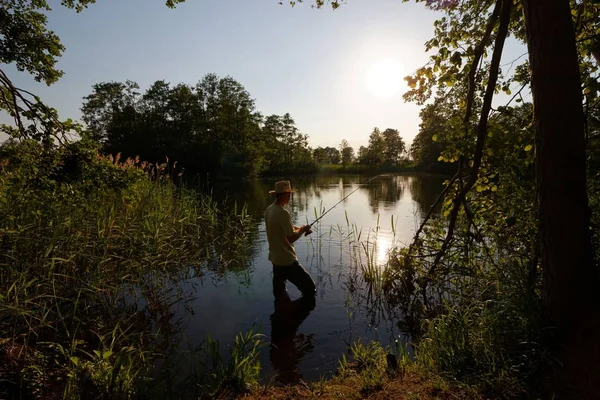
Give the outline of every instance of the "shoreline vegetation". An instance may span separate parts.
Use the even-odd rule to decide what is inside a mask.
[[[139,160],[101,155],[93,142],[83,140],[63,147],[49,149],[34,141],[6,144],[1,148],[0,185],[0,299],[0,333],[0,394],[16,399],[79,398],[201,398],[248,396],[280,398],[287,396],[337,396],[340,392],[355,399],[407,388],[420,396],[439,397],[440,393],[465,392],[466,388],[452,388],[440,379],[424,378],[430,374],[412,360],[404,346],[385,350],[377,343],[352,343],[349,360],[342,354],[336,374],[331,380],[301,384],[286,388],[260,381],[259,352],[268,340],[252,331],[238,333],[230,354],[220,354],[219,342],[208,338],[200,347],[183,351],[177,348],[181,333],[177,324],[171,320],[173,304],[185,304],[186,298],[179,290],[179,282],[210,271],[222,274],[235,274],[245,263],[250,218],[244,208],[226,210],[210,198],[175,185],[167,164],[149,164]],[[391,281],[368,266],[360,274],[378,288]],[[183,364],[197,366],[184,378],[176,377],[176,372]],[[224,254],[234,255],[229,260],[221,259]],[[154,366],[159,360],[162,365],[157,371]],[[161,356],[171,351],[173,356]]]
[[[70,119],[60,121],[58,111],[10,80],[12,69],[0,68],[0,108],[13,122],[0,125],[0,131],[12,138],[0,145],[0,396],[12,399],[181,399],[249,397],[260,398],[421,398],[580,399],[597,398],[600,391],[600,100],[598,36],[600,7],[597,1],[554,1],[552,7],[543,7],[543,2],[426,0],[423,6],[438,12],[432,39],[424,43],[430,59],[405,79],[409,88],[402,98],[421,106],[419,131],[408,149],[398,129],[373,127],[366,145],[355,149],[344,139],[338,147],[312,148],[290,114],[263,116],[245,87],[233,78],[207,74],[194,84],[155,81],[143,93],[135,81],[96,83],[80,108],[85,126]],[[224,204],[179,185],[185,177],[242,179],[270,174],[369,173],[410,169],[409,159],[417,169],[451,175],[408,246],[393,249],[380,269],[368,244],[353,236],[355,272],[375,306],[394,311],[399,329],[410,335],[411,358],[405,343],[385,349],[376,343],[349,343],[350,356],[342,355],[335,378],[283,388],[260,380],[259,353],[267,340],[253,330],[238,333],[226,355],[218,341],[208,338],[198,347],[187,348],[173,308],[186,313],[189,297],[180,283],[209,273],[246,280],[253,220],[246,206]],[[51,8],[46,0],[2,1],[2,64],[27,73],[38,82],[53,85],[65,73],[57,68],[65,48],[48,24]],[[527,46],[528,57],[506,60],[505,41],[510,37]],[[62,0],[61,6],[81,12],[95,0]],[[342,1],[303,1],[317,7],[346,7]],[[166,0],[171,9],[186,0]],[[502,92],[510,98],[504,105],[497,95]]]
[[[412,333],[413,358],[404,343],[388,350],[373,342],[351,344],[348,358],[342,354],[334,378],[286,387],[262,379],[258,354],[269,340],[251,330],[238,334],[229,354],[221,354],[219,342],[209,338],[195,349],[181,349],[179,324],[173,321],[172,305],[186,306],[179,282],[207,273],[234,274],[245,269],[251,218],[244,207],[232,209],[175,184],[167,164],[150,164],[142,161],[102,155],[93,141],[82,140],[63,147],[47,148],[35,141],[8,143],[1,148],[0,187],[0,297],[0,336],[0,393],[16,399],[145,398],[261,398],[314,397],[383,398],[403,392],[403,398],[514,397],[528,388],[518,375],[523,371],[523,356],[538,369],[545,357],[532,314],[536,296],[527,299],[517,296],[524,272],[518,264],[498,270],[492,264],[473,275],[472,266],[455,272],[450,284],[446,263],[442,273],[430,276],[429,257],[444,231],[440,221],[429,221],[423,241],[417,249],[395,249],[383,270],[372,265],[368,242],[364,248],[366,263],[356,254],[357,277],[373,291],[381,306],[400,309],[405,331]],[[427,275],[435,289],[427,301],[415,289]],[[527,346],[514,355],[516,338],[528,338],[539,345],[532,354]],[[460,308],[445,301],[445,292],[464,304]],[[479,264],[482,259],[460,256],[461,262]],[[194,367],[183,378],[178,374],[183,365]],[[514,276],[509,280],[497,274],[509,272]],[[518,319],[525,322],[521,327],[513,325]],[[512,293],[508,299],[501,293]]]

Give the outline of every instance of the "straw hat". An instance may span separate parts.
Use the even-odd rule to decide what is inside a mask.
[[[277,181],[275,184],[275,190],[273,190],[269,191],[269,194],[276,194],[289,193],[293,193],[296,191],[291,189],[291,186],[290,181]]]

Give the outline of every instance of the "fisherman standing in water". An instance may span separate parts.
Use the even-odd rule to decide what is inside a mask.
[[[314,347],[314,335],[297,334],[299,327],[315,307],[316,300],[316,285],[305,269],[299,264],[293,243],[303,235],[311,233],[310,226],[306,225],[299,227],[293,225],[290,213],[284,208],[288,203],[293,192],[289,181],[279,181],[274,184],[276,188],[268,193],[275,195],[275,201],[265,210],[265,220],[267,237],[269,245],[269,259],[273,265],[273,294],[275,298],[275,312],[270,316],[271,326],[271,343],[269,357],[273,366],[278,373],[278,381],[285,383],[298,383],[302,377],[298,364],[307,352],[311,352]],[[287,279],[301,291],[302,296],[294,301],[290,300],[286,287]]]
[[[269,245],[269,260],[273,265],[273,292],[276,302],[283,299],[290,300],[286,288],[286,280],[288,280],[300,290],[303,298],[314,300],[316,291],[315,283],[307,272],[299,263],[293,243],[303,235],[312,233],[308,224],[298,227],[293,225],[290,213],[284,208],[289,202],[291,196],[295,191],[291,189],[290,181],[279,181],[275,183],[275,189],[268,193],[275,195],[275,201],[265,210],[265,220],[267,237]]]

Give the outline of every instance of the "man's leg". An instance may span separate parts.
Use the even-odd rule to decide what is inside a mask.
[[[290,267],[290,272],[288,276],[288,280],[294,284],[301,292],[304,297],[314,297],[316,293],[316,286],[314,282],[306,270],[297,262]]]
[[[285,281],[288,279],[289,271],[290,267],[286,266],[277,266],[273,265],[273,293],[275,300],[284,299],[289,299],[289,294],[287,293]]]

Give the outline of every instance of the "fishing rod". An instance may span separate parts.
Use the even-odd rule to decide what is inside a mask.
[[[345,200],[351,195],[359,189],[360,189],[361,185],[365,185],[369,183],[381,175],[377,175],[362,184],[358,184],[360,185],[350,193],[343,198],[333,206],[330,208],[309,225],[309,231],[305,232],[305,236],[309,234],[310,230],[310,228],[322,218],[330,211]]]

